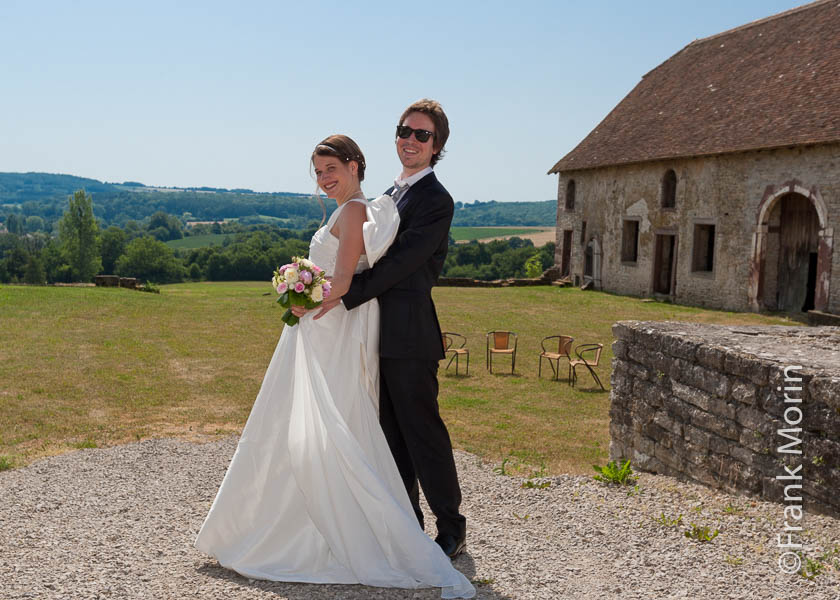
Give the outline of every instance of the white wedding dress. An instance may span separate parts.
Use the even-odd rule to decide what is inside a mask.
[[[358,584],[400,588],[441,587],[441,598],[472,598],[476,591],[433,540],[421,530],[378,421],[378,352],[379,306],[375,299],[349,311],[339,306],[317,321],[307,315],[296,327],[285,326],[246,425],[221,486],[195,542],[196,548],[216,557],[222,565],[250,578],[296,582]],[[356,272],[370,267],[387,249],[395,237],[400,218],[390,197],[383,196],[367,204],[367,221],[364,226],[365,253],[360,259]],[[314,235],[310,244],[310,259],[329,274],[333,273],[339,240],[330,233],[344,203]]]

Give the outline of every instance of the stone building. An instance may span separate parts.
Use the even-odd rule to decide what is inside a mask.
[[[833,241],[833,231],[840,226],[840,3],[834,0],[813,3],[691,43],[649,73],[578,146],[555,164],[548,174],[558,173],[557,266],[579,283],[622,294],[663,296],[680,303],[738,310],[818,310],[840,314],[840,257]]]

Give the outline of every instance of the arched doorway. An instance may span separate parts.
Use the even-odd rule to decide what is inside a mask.
[[[768,188],[758,210],[756,230],[753,237],[753,253],[750,273],[749,300],[753,310],[767,309],[796,312],[814,309],[825,310],[827,306],[831,267],[832,231],[826,228],[826,207],[818,193],[803,187],[797,182],[790,182],[778,188]]]
[[[763,305],[769,309],[791,312],[806,311],[814,308],[814,299],[818,245],[819,220],[813,204],[804,196],[794,193],[789,193],[779,198],[768,218],[767,252],[765,256],[765,283],[763,291]],[[776,285],[769,285],[775,279]]]

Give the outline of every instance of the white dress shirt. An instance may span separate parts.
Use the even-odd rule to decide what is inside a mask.
[[[398,209],[401,208],[401,201],[410,187],[424,177],[433,172],[433,168],[430,166],[402,180],[399,175],[394,181],[394,189],[391,195]]]

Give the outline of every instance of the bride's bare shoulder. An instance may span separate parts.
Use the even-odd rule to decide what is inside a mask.
[[[343,207],[338,219],[339,224],[344,223],[349,224],[363,222],[366,220],[366,204],[361,202],[349,201]]]
[[[334,225],[331,229],[331,233],[336,237],[341,237],[341,231],[350,232],[361,231],[361,226],[367,219],[365,203],[350,201],[343,205]]]

